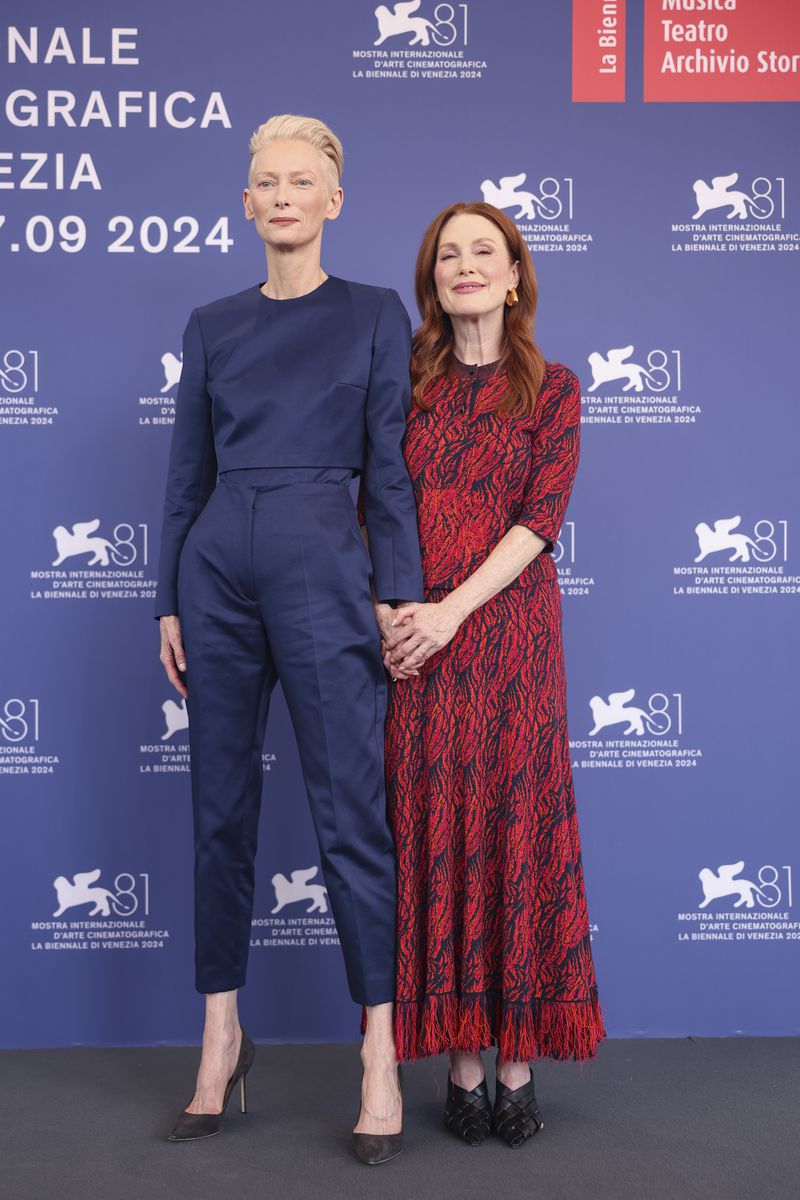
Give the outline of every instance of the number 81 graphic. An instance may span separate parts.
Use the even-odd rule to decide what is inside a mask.
[[[115,913],[119,916],[131,916],[141,909],[143,915],[149,915],[149,873],[139,873],[138,878],[143,881],[141,896],[137,889],[137,877],[130,873],[122,872],[114,878],[114,894],[110,902]]]

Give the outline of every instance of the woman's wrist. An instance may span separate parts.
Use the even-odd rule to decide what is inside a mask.
[[[466,602],[462,593],[460,596],[460,588],[456,588],[445,596],[439,603],[447,615],[452,618],[456,626],[460,626],[472,610]]]

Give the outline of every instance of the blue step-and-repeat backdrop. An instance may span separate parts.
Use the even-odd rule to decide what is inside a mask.
[[[429,220],[452,200],[485,198],[516,219],[531,249],[540,284],[539,340],[547,357],[575,368],[583,382],[583,460],[557,550],[563,597],[571,738],[595,956],[610,1035],[797,1034],[800,870],[797,758],[797,604],[800,587],[796,355],[800,208],[798,141],[800,7],[791,0],[629,0],[418,0],[375,7],[374,0],[229,3],[11,0],[0,33],[2,132],[0,139],[0,419],[3,567],[0,720],[3,1038],[9,1046],[196,1042],[203,1005],[193,986],[192,847],[187,712],[162,672],[153,603],[161,511],[183,328],[191,308],[264,279],[264,248],[241,212],[249,133],[268,116],[286,111],[322,116],[345,142],[344,213],[325,233],[323,264],[330,273],[398,289],[416,320],[411,281],[418,241]],[[359,1014],[349,996],[317,855],[290,723],[277,695],[263,748],[264,795],[249,977],[240,999],[244,1024],[260,1040],[356,1040]]]

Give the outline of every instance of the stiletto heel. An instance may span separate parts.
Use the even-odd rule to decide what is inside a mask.
[[[403,1147],[403,1133],[401,1125],[401,1132],[389,1135],[352,1133],[352,1141],[354,1150],[358,1158],[367,1165],[375,1165],[388,1161],[399,1154]],[[402,1066],[398,1063],[397,1069],[398,1089],[399,1096],[402,1100]]]
[[[492,1128],[492,1111],[485,1078],[473,1089],[468,1091],[455,1084],[448,1072],[448,1087],[444,1121],[446,1126],[452,1133],[461,1138],[471,1146],[478,1146],[485,1140]]]
[[[172,1142],[194,1140],[214,1135],[222,1131],[224,1113],[231,1093],[236,1083],[240,1082],[240,1095],[241,1111],[246,1113],[246,1098],[245,1077],[252,1065],[255,1054],[255,1045],[242,1028],[241,1044],[236,1066],[226,1085],[221,1113],[214,1114],[181,1112],[175,1125],[167,1139]]]
[[[497,1133],[508,1145],[514,1148],[519,1147],[543,1127],[543,1119],[538,1107],[534,1090],[533,1070],[529,1079],[523,1086],[513,1090],[508,1088],[498,1080],[493,1112],[494,1126]]]

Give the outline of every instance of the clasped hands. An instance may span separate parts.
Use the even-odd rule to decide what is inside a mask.
[[[428,658],[452,640],[462,621],[446,598],[438,603],[423,603],[411,602],[403,604],[396,609],[386,604],[376,603],[374,607],[381,635],[381,653],[384,665],[393,680],[408,678],[419,673],[419,669]]]

